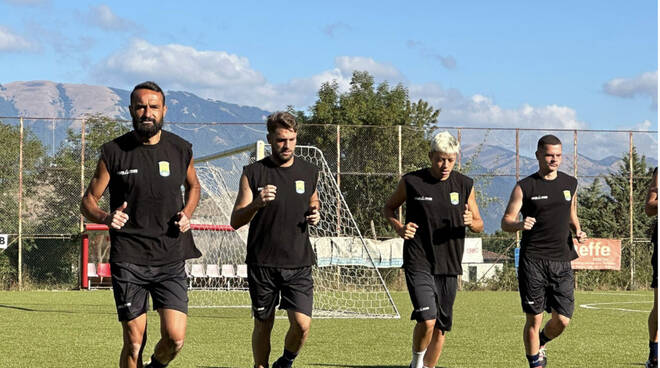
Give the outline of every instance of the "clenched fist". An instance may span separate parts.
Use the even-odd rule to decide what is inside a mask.
[[[259,194],[254,200],[257,206],[261,208],[266,206],[270,202],[274,200],[276,196],[277,187],[269,184],[263,187],[259,193]]]
[[[412,239],[414,236],[418,227],[418,225],[414,223],[410,222],[398,229],[397,232],[401,238],[405,240]]]
[[[522,230],[531,230],[534,225],[536,221],[535,218],[531,217],[525,217],[522,223]]]

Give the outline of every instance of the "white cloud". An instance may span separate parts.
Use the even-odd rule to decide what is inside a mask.
[[[491,127],[539,127],[571,129],[587,128],[587,124],[578,119],[576,111],[569,107],[556,105],[538,106],[523,105],[514,109],[506,109],[499,106],[490,98],[479,94],[464,97],[457,89],[445,89],[437,83],[415,84],[407,82],[404,76],[395,66],[366,57],[342,56],[335,58],[335,67],[304,78],[292,79],[284,83],[276,84],[270,83],[259,71],[253,70],[247,58],[221,51],[201,51],[188,46],[173,44],[160,46],[151,44],[143,40],[134,40],[126,48],[111,55],[97,67],[96,76],[98,81],[107,85],[128,88],[143,80],[154,80],[168,90],[183,90],[195,93],[201,96],[244,105],[256,106],[271,111],[284,108],[289,104],[301,109],[314,103],[319,88],[323,82],[336,81],[341,92],[349,91],[353,70],[367,71],[373,75],[376,81],[386,80],[392,84],[400,82],[407,86],[412,99],[423,99],[442,111],[439,117],[440,124]]]
[[[282,84],[270,84],[261,73],[251,68],[248,58],[221,51],[206,51],[179,44],[155,45],[143,40],[135,39],[125,48],[113,54],[96,66],[95,79],[104,84],[128,88],[143,80],[155,80],[168,90],[183,90],[193,92],[201,96],[239,104],[256,106],[269,110],[282,109],[289,105],[300,107],[308,106],[314,102],[318,89],[324,82],[336,80],[341,91],[347,91],[353,70],[365,70],[370,72],[376,80],[403,80],[402,74],[392,65],[380,63],[366,57],[336,57],[335,68],[321,72],[306,78],[294,79]]]
[[[643,96],[649,96],[652,101],[652,108],[657,109],[658,93],[658,89],[657,85],[658,81],[658,72],[657,71],[647,72],[633,78],[616,78],[609,81],[603,85],[603,91],[610,95],[625,98],[632,98],[640,95]]]
[[[163,84],[174,84],[175,88],[190,88],[194,89],[215,87],[224,88],[230,90],[235,86],[248,86],[255,87],[263,84],[265,80],[261,73],[257,72],[250,68],[249,62],[246,58],[220,51],[199,51],[191,47],[177,44],[170,44],[162,46],[153,45],[143,40],[133,40],[128,47],[110,56],[100,66],[100,72],[111,78],[113,73],[118,73],[121,82],[134,80],[155,79],[163,80]]]
[[[34,43],[14,33],[9,29],[0,25],[0,51],[33,51],[38,47]]]
[[[102,29],[110,31],[134,31],[138,26],[133,22],[127,19],[120,17],[113,12],[110,7],[104,4],[96,6],[90,6],[88,13],[84,17],[87,21],[89,23]]]
[[[570,107],[554,105],[538,106],[532,106],[526,103],[515,109],[505,109],[495,103],[491,98],[478,94],[469,97],[463,96],[457,89],[443,89],[437,82],[420,85],[409,85],[410,97],[416,100],[421,98],[437,108],[442,109],[438,120],[440,125],[457,126],[520,128],[576,129],[587,128],[587,123],[578,120],[576,111]]]
[[[397,68],[390,64],[382,63],[378,62],[371,58],[363,57],[340,56],[335,58],[335,64],[343,76],[350,78],[354,70],[363,71],[367,71],[378,80],[387,80],[390,82],[396,82],[404,80],[402,73]]]

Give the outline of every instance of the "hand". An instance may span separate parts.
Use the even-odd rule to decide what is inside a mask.
[[[585,242],[587,238],[587,234],[583,231],[578,231],[576,234],[577,239],[579,243],[581,243]]]
[[[276,196],[277,187],[273,185],[265,185],[259,193],[259,194],[254,200],[257,206],[261,208],[267,206],[269,202],[273,201]]]
[[[464,226],[469,226],[472,224],[473,216],[471,211],[469,210],[468,205],[469,204],[465,204],[465,211],[463,214],[463,222]]]
[[[125,200],[122,205],[114,211],[107,216],[106,219],[105,224],[114,229],[118,230],[122,228],[128,220],[129,216],[123,212],[127,207],[127,203]]]
[[[523,223],[522,221],[523,229],[521,230],[531,230],[534,225],[536,221],[535,218],[531,217],[525,217]]]
[[[306,218],[307,223],[314,226],[317,225],[320,220],[320,215],[319,210],[314,207],[311,207]]]
[[[397,232],[401,238],[405,240],[412,239],[414,236],[418,227],[418,225],[414,223],[410,222],[398,229]]]
[[[190,222],[188,216],[182,211],[181,211],[177,213],[178,216],[178,220],[173,223],[178,226],[181,233],[185,233],[186,231],[190,230]]]

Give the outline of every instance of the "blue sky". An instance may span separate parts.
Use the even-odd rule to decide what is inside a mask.
[[[442,111],[439,121],[444,125],[520,127],[657,130],[658,9],[655,1],[569,1],[535,2],[526,1],[418,2],[384,1],[285,2],[247,1],[238,2],[194,1],[185,6],[179,1],[138,2],[130,1],[97,2],[41,0],[0,0],[0,84],[31,80],[50,80],[59,82],[96,84],[128,89],[141,80],[153,79],[169,90],[186,90],[205,97],[273,110],[293,105],[302,110],[314,102],[320,83],[335,79],[345,91],[353,70],[367,70],[379,80],[405,84],[413,98],[423,98]]]

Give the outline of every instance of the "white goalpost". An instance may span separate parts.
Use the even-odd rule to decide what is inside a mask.
[[[313,268],[314,288],[314,318],[400,318],[399,312],[374,261],[374,250],[369,248],[359,230],[322,153],[318,148],[310,146],[296,146],[296,157],[301,158],[317,166],[319,170],[319,181],[317,188],[321,205],[321,220],[317,226],[310,228],[310,239],[316,255],[316,264]],[[270,146],[260,141],[255,143],[203,157],[195,158],[195,165],[202,188],[202,195],[194,220],[197,224],[194,228],[195,241],[203,256],[198,259],[188,261],[187,266],[190,275],[189,306],[194,308],[249,307],[250,301],[247,287],[245,258],[246,252],[247,226],[235,231],[228,226],[231,212],[235,199],[243,166],[269,155]]]

